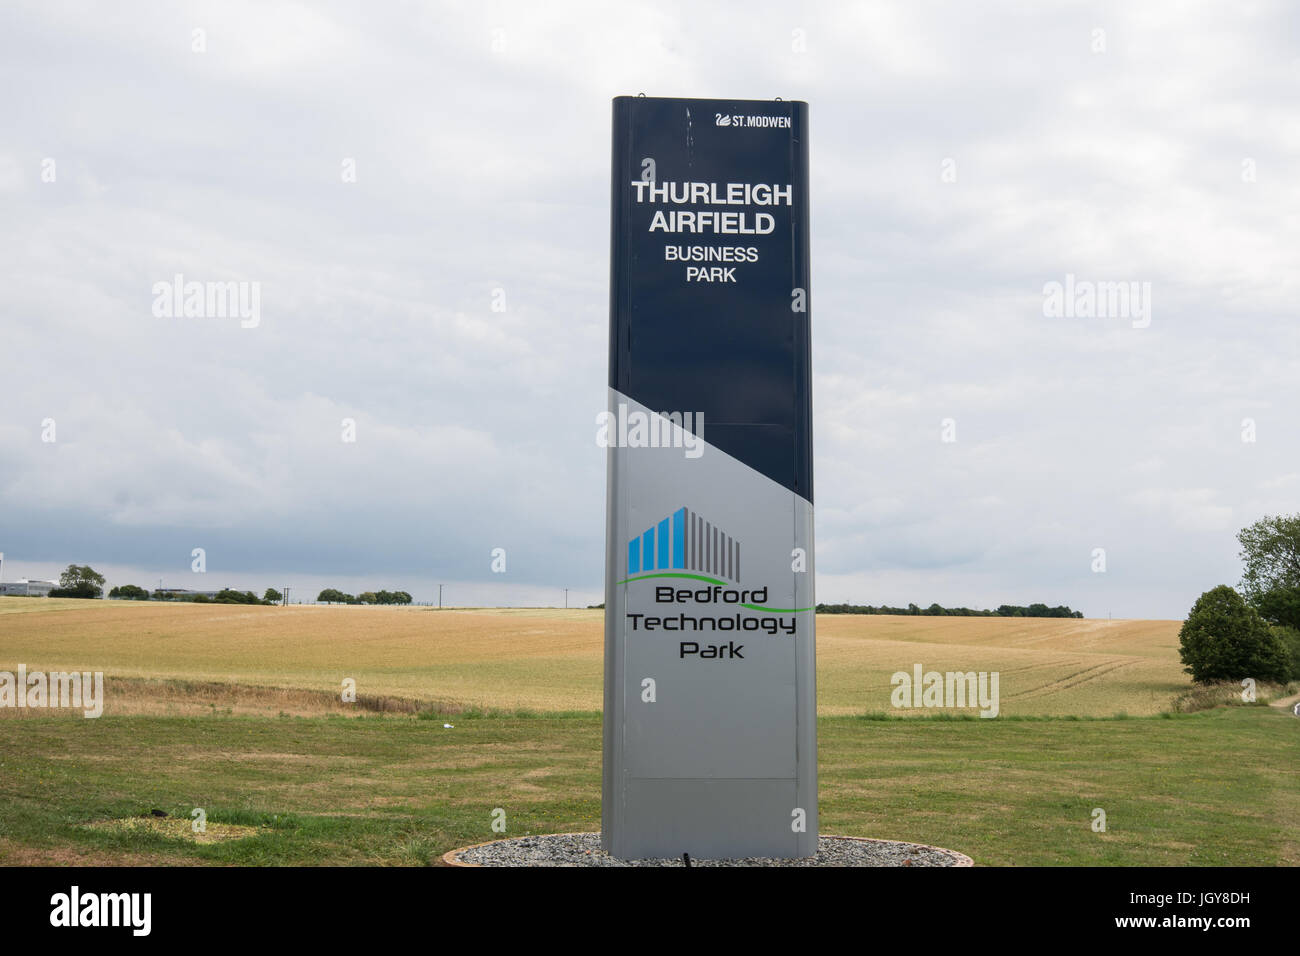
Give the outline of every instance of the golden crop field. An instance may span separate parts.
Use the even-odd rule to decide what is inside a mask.
[[[0,670],[102,670],[111,684],[105,713],[192,712],[195,708],[302,713],[349,710],[337,703],[343,679],[353,678],[358,695],[496,710],[597,711],[601,708],[603,611],[528,609],[453,609],[323,606],[270,607],[0,598]],[[825,615],[818,618],[818,702],[822,716],[890,711],[891,674],[921,664],[926,671],[999,671],[1002,715],[1149,715],[1167,709],[1171,700],[1191,686],[1178,661],[1178,622]]]

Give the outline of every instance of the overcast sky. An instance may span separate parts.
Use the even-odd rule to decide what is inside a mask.
[[[327,583],[352,591],[389,585],[450,603],[535,604],[602,600],[605,453],[594,440],[606,394],[610,99],[619,94],[807,100],[811,115],[812,288],[818,600],[881,604],[1067,603],[1091,616],[1182,617],[1202,590],[1240,579],[1235,531],[1268,513],[1300,511],[1300,121],[1300,8],[1288,3],[686,4],[66,3],[43,0],[0,7],[0,539],[5,579],[54,576],[68,562],[95,564],[114,582],[203,588],[292,584],[305,599]],[[179,273],[188,281],[260,283],[260,319],[157,317],[153,287]],[[1149,287],[1149,315],[1048,316],[1044,287],[1067,279]],[[491,573],[491,550],[506,548],[507,573]],[[193,548],[205,548],[207,575],[191,573]]]

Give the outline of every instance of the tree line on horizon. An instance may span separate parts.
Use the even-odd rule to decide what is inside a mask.
[[[114,586],[106,596],[111,599],[121,600],[258,605],[275,605],[283,602],[284,595],[275,588],[268,588],[260,599],[254,592],[225,588],[210,597],[206,594],[180,593],[158,589],[152,591],[134,584]],[[51,589],[48,596],[88,599],[99,599],[104,593],[105,577],[89,566],[70,564],[61,575],[59,587]],[[334,588],[326,588],[320,592],[316,600],[320,603],[358,605],[407,605],[412,603],[413,597],[409,592],[398,590],[365,591],[355,596]]]
[[[107,597],[114,600],[157,601],[172,601],[177,602],[264,605],[274,605],[282,602],[284,596],[275,588],[268,588],[261,599],[253,592],[224,588],[211,597],[204,594],[180,594],[160,589],[152,591],[134,584],[126,584],[114,587],[108,591]],[[89,566],[70,564],[60,575],[59,586],[50,590],[47,596],[55,598],[100,599],[104,594],[105,577]]]
[[[381,590],[377,592],[367,591],[355,596],[333,588],[327,588],[318,593],[317,603],[359,605],[404,605],[412,603],[412,596],[407,592]]]
[[[284,602],[284,595],[275,588],[268,588],[260,599],[254,592],[225,588],[211,596],[195,593],[178,593],[161,589],[150,590],[134,584],[118,585],[109,590],[107,597],[114,600],[157,601],[257,605],[274,605]],[[48,597],[98,599],[104,596],[105,577],[90,566],[70,564],[61,574],[59,586],[48,591]],[[326,588],[319,593],[317,601],[321,603],[359,605],[409,605],[413,600],[411,593],[400,590],[365,591],[355,596],[333,588]]]
[[[240,591],[228,588],[222,589],[213,596],[194,593],[187,594],[155,589],[152,593],[141,587],[129,584],[112,588],[107,594],[110,599],[147,601],[151,600],[190,603],[205,603],[259,605],[277,605],[283,602],[283,595],[275,588],[268,588],[260,600],[253,591]]]
[[[1083,618],[1083,613],[1064,606],[1049,607],[1042,603],[1020,606],[1003,604],[995,609],[977,610],[965,607],[947,608],[935,603],[926,608],[922,608],[912,602],[905,608],[849,604],[818,604],[815,612],[823,614],[863,614],[929,616],[998,617],[1063,618]]]

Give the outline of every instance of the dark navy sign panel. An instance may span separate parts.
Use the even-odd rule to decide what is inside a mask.
[[[708,442],[812,503],[809,299],[809,237],[807,104],[794,101],[704,100],[618,97],[613,110],[614,145],[610,357],[610,387],[652,409],[702,412]],[[645,158],[653,159],[657,183],[762,184],[793,185],[792,205],[771,206],[638,203],[634,183],[642,180]],[[765,235],[648,231],[655,210],[721,211],[772,214],[775,230]],[[755,248],[759,261],[734,263],[736,282],[683,282],[684,262],[665,258],[665,245]],[[788,122],[788,132],[765,126],[719,124],[723,117]],[[803,311],[794,311],[796,289],[802,290]]]

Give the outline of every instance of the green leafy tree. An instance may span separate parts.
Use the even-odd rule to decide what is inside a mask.
[[[256,605],[263,603],[252,591],[240,591],[229,588],[220,590],[213,599],[215,603]]]
[[[149,600],[149,592],[145,589],[135,585],[128,584],[112,588],[108,593],[108,597],[127,600]]]
[[[61,575],[59,588],[51,591],[51,596],[88,597],[98,597],[103,593],[104,577],[89,566],[78,566],[71,563]]]
[[[1300,588],[1300,514],[1288,516],[1267,516],[1239,532],[1237,537],[1242,549],[1239,555],[1244,563],[1242,590],[1253,603],[1266,593],[1278,589]]]
[[[1271,623],[1300,631],[1300,587],[1275,587],[1258,596],[1253,603],[1263,618]]]
[[[1272,628],[1273,633],[1280,642],[1287,665],[1287,679],[1293,681],[1300,681],[1300,629],[1283,626]]]
[[[1250,677],[1260,681],[1284,681],[1289,669],[1282,643],[1256,611],[1232,587],[1221,585],[1203,593],[1193,606],[1180,632],[1180,659],[1195,682],[1235,681]]]
[[[277,604],[283,602],[283,594],[274,588],[267,588],[263,597],[264,603],[273,604]]]

